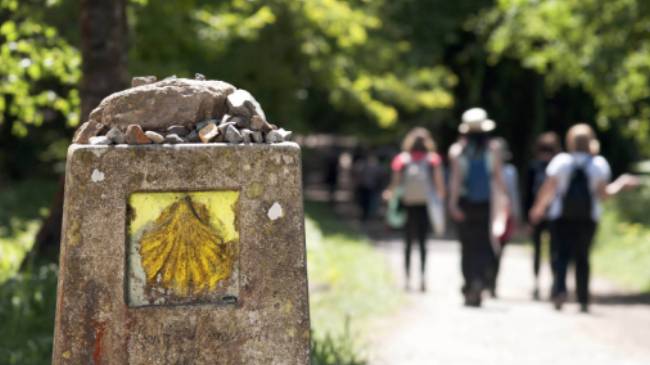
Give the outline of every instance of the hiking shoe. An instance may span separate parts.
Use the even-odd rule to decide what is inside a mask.
[[[561,293],[553,296],[553,299],[552,299],[554,307],[557,311],[560,311],[562,308],[567,299],[567,295],[565,293]]]
[[[467,290],[465,296],[465,306],[472,307],[480,307],[482,299],[481,292],[482,294],[482,285],[478,282],[474,282]]]
[[[538,287],[533,290],[532,296],[534,301],[539,301],[540,299],[540,295]]]

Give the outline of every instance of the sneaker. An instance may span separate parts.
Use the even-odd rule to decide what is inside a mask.
[[[482,286],[479,282],[475,282],[467,289],[465,296],[465,306],[472,307],[480,307],[482,299],[481,295],[482,291]]]
[[[538,301],[540,300],[540,295],[538,287],[537,289],[536,287],[533,291],[532,295],[533,299],[533,300]]]
[[[552,300],[553,302],[554,308],[559,312],[562,308],[567,299],[567,295],[564,293],[560,293],[555,295],[554,295]]]

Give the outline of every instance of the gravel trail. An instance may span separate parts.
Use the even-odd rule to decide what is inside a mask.
[[[532,280],[531,251],[519,245],[508,246],[504,255],[499,283],[499,299],[485,299],[482,309],[463,308],[460,292],[461,283],[459,247],[454,241],[432,240],[429,244],[429,256],[427,280],[429,290],[425,293],[410,291],[402,308],[391,317],[380,320],[369,345],[370,365],[493,364],[505,365],[540,364],[546,365],[579,364],[599,365],[650,364],[650,301],[648,297],[628,294],[597,278],[592,281],[592,289],[595,299],[589,314],[580,314],[576,303],[568,303],[560,313],[554,310],[549,302],[531,300]],[[403,290],[402,247],[399,241],[377,242],[377,247],[384,252],[399,278],[397,290]],[[548,293],[550,279],[548,266],[544,266],[541,287]],[[412,260],[415,269],[419,269],[419,253],[414,250]],[[419,277],[414,269],[412,289],[417,287]],[[570,291],[573,280],[569,278]]]

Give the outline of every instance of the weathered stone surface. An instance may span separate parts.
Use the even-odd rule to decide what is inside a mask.
[[[73,138],[73,143],[84,144],[89,143],[89,139],[99,134],[105,127],[104,125],[98,122],[94,119],[90,119],[89,121],[82,124],[77,130]]]
[[[226,97],[236,89],[231,85],[220,81],[209,81],[178,78],[169,78],[164,80],[131,88],[111,95],[102,101],[96,110],[91,113],[91,118],[110,127],[125,127],[131,124],[139,124],[146,130],[164,130],[168,127],[175,124],[186,126],[191,126],[200,121],[222,116],[226,111]]]
[[[224,138],[226,142],[231,143],[239,143],[243,142],[243,138],[241,134],[233,124],[232,125],[228,125],[226,129],[225,130]]]
[[[164,136],[156,132],[152,131],[146,131],[145,134],[153,143],[160,144],[164,142],[165,138]]]
[[[131,87],[135,87],[143,85],[151,84],[157,81],[157,80],[156,76],[140,76],[136,77],[133,77],[131,83]]]
[[[106,146],[72,145],[67,158],[65,205],[53,356],[53,364],[195,364],[237,365],[242,364],[309,364],[309,323],[299,146],[292,143],[250,145],[196,144],[112,147]],[[149,305],[139,306],[133,300],[130,289],[139,276],[129,270],[129,262],[138,256],[129,234],[129,216],[144,217],[146,212],[128,208],[135,194],[158,192],[216,192],[239,191],[236,215],[238,238],[238,269],[232,276],[235,299],[212,302],[210,295],[189,304],[168,304],[184,298],[171,295]]]
[[[121,130],[115,127],[112,127],[106,134],[107,137],[115,144],[124,144],[125,142],[125,137]]]
[[[216,124],[212,122],[208,122],[202,129],[201,128],[198,134],[199,135],[199,139],[204,143],[208,143],[212,141],[220,132]]]
[[[125,139],[128,144],[136,145],[143,144],[148,144],[152,141],[146,136],[144,132],[140,126],[136,124],[128,125],[125,136]]]
[[[184,137],[189,134],[189,129],[181,125],[173,125],[167,128],[167,133],[175,134],[181,137]]]
[[[260,105],[252,95],[247,91],[243,89],[238,89],[227,96],[228,114],[245,117],[250,117],[256,114],[266,120],[265,114]]]
[[[167,134],[165,137],[165,142],[168,143],[173,144],[184,143],[185,141],[184,139],[176,134],[170,133],[172,134]]]
[[[278,143],[283,142],[289,139],[293,132],[285,130],[282,128],[279,129],[273,130],[269,132],[266,136],[266,142],[269,143]]]
[[[112,141],[106,136],[96,136],[94,137],[90,137],[89,142],[89,144],[94,145],[108,145],[112,144]]]

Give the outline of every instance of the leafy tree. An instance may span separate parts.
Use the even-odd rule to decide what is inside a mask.
[[[64,158],[66,143],[62,135],[66,133],[66,128],[76,125],[78,121],[79,96],[76,86],[80,76],[80,59],[78,51],[62,38],[56,28],[45,23],[45,12],[57,1],[34,0],[28,1],[0,0],[0,84],[0,144],[3,150],[0,154],[0,180],[16,179],[34,173],[34,164],[41,163],[50,174],[54,168],[60,167],[54,163]],[[30,139],[25,138],[29,133]]]
[[[352,1],[330,0],[294,1],[289,0],[253,1],[232,0],[219,3],[195,1],[187,1],[173,5],[166,2],[152,0],[135,12],[134,40],[132,50],[133,70],[139,73],[154,72],[164,74],[180,71],[191,75],[192,71],[205,72],[208,76],[224,79],[251,90],[261,101],[273,117],[294,128],[313,131],[353,131],[368,128],[389,128],[405,116],[421,110],[432,110],[451,107],[454,101],[449,89],[457,82],[452,73],[430,60],[422,61],[407,56],[414,50],[408,40],[398,38],[389,29],[398,26],[381,15],[387,1]],[[149,68],[151,60],[162,60],[156,68]],[[357,122],[353,123],[341,122],[344,116]],[[167,19],[163,24],[156,19]],[[150,31],[155,27],[159,32]]]
[[[39,12],[17,0],[1,0],[0,5],[0,18],[2,22],[0,29],[0,75],[2,82],[0,89],[0,124],[11,122],[11,132],[19,136],[26,136],[29,126],[39,126],[47,119],[48,111],[58,112],[67,118],[70,125],[75,125],[79,119],[75,112],[79,102],[78,93],[75,88],[80,76],[79,68],[80,58],[77,50],[60,37],[56,29],[47,25],[40,19]],[[39,2],[41,6],[48,6],[46,1]]]
[[[650,153],[650,87],[650,40],[647,36],[647,30],[650,25],[650,3],[644,0],[550,0],[540,1],[518,0],[499,0],[492,9],[475,18],[474,25],[479,32],[487,37],[486,45],[491,61],[495,62],[504,57],[516,57],[524,67],[532,69],[544,75],[548,92],[553,92],[566,85],[583,89],[592,97],[597,108],[597,124],[605,130],[617,123],[624,123],[626,136],[636,139],[646,154]]]

